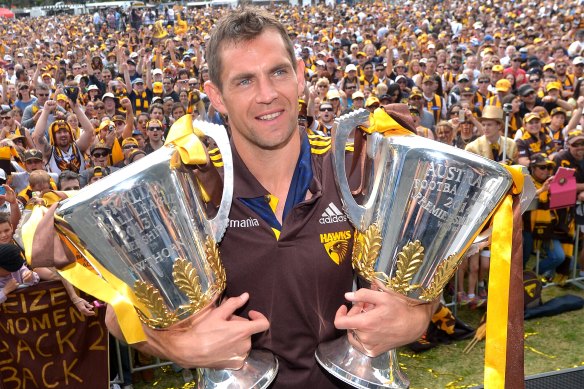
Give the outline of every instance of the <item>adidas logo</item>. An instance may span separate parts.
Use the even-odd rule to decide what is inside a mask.
[[[346,216],[331,202],[327,207],[321,216],[319,220],[319,224],[329,224],[334,223],[343,222],[347,220]]]

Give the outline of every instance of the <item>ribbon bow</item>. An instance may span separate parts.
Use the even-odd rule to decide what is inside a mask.
[[[172,145],[176,147],[184,164],[192,165],[197,164],[202,165],[207,163],[207,156],[205,148],[200,139],[204,134],[192,125],[192,115],[186,114],[180,118],[173,124],[165,141],[165,145]]]
[[[382,108],[381,107],[376,109],[369,117],[370,126],[367,128],[363,128],[363,131],[371,135],[374,132],[378,132],[384,134],[384,135],[391,131],[394,134],[412,134],[412,132],[408,130],[401,125]]]

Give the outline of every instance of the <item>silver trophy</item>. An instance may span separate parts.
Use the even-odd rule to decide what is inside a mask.
[[[348,183],[345,164],[345,147],[349,134],[359,125],[367,121],[370,115],[367,111],[361,110],[338,119],[332,143],[334,169],[345,212],[356,230],[352,260],[357,273],[368,282],[374,282],[382,290],[386,288],[418,300],[430,302],[438,298],[446,284],[453,275],[465,252],[480,232],[512,184],[512,178],[505,168],[490,160],[413,134],[399,134],[387,136],[377,132],[367,136],[366,160],[363,171],[363,187],[356,202]],[[409,388],[409,380],[398,365],[395,349],[374,358],[365,355],[351,346],[346,336],[319,346],[316,355],[318,362],[334,376],[358,388]]]
[[[152,328],[162,329],[199,312],[215,303],[224,291],[226,279],[217,245],[226,230],[233,192],[233,165],[230,144],[224,127],[197,121],[187,122],[199,131],[189,130],[200,139],[194,139],[202,152],[206,163],[193,166],[184,164],[176,146],[167,145],[133,164],[114,173],[81,190],[77,195],[64,201],[55,212],[55,226],[59,235],[69,246],[73,246],[104,278],[115,278],[131,296],[141,321]],[[240,370],[201,369],[199,387],[208,388],[266,388],[273,380],[277,372],[277,361],[271,353],[253,349]],[[210,138],[219,147],[223,171],[223,179],[212,161],[217,159],[209,155]],[[74,285],[83,290],[85,285]]]

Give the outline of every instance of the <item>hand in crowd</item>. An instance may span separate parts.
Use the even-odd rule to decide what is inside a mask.
[[[5,184],[1,186],[5,188],[5,194],[1,195],[0,196],[0,201],[4,202],[4,201],[10,204],[14,204],[17,200],[16,201],[17,196],[14,190],[8,185]]]
[[[9,280],[3,288],[2,290],[5,296],[17,289],[18,285],[19,285],[17,281],[13,278]]]
[[[46,109],[49,113],[53,112],[56,108],[57,106],[57,102],[54,100],[47,100],[44,105],[44,109]],[[41,112],[40,109],[39,112],[36,113],[38,114]]]
[[[85,300],[85,299],[78,297],[77,299],[73,301],[75,306],[83,315],[88,316],[95,316],[96,312],[94,310],[94,306]]]
[[[120,105],[126,110],[132,109],[132,105],[130,99],[126,97],[125,97],[120,100]]]

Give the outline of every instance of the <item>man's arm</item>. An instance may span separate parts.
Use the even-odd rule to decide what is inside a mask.
[[[134,129],[134,115],[131,102],[128,98],[124,97],[126,98],[121,99],[120,103],[122,107],[126,110],[126,121],[125,126],[122,133],[122,140],[132,136],[132,133]]]
[[[14,231],[16,231],[19,222],[21,217],[21,212],[18,203],[17,199],[16,194],[12,188],[8,185],[4,184],[3,186],[5,190],[5,194],[0,196],[0,200],[4,200],[10,204],[10,221]]]
[[[79,121],[80,126],[83,130],[79,138],[76,143],[80,150],[84,153],[88,150],[92,143],[94,139],[94,128],[91,122],[77,102],[73,103],[71,101],[71,106],[73,107],[73,111],[76,115]]]
[[[47,100],[36,124],[32,137],[36,147],[42,152],[44,157],[48,160],[51,152],[51,147],[48,142],[45,136],[45,132],[47,128],[48,118],[49,114],[54,111],[57,105],[56,100]]]

